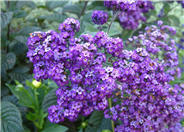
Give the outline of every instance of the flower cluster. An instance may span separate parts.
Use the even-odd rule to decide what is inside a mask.
[[[93,10],[92,16],[92,20],[95,24],[100,25],[102,25],[107,22],[108,18],[108,13],[100,10],[95,10],[94,12]]]
[[[115,129],[117,132],[142,131],[159,131],[168,132],[168,128],[174,128],[175,124],[179,122],[184,116],[184,98],[182,94],[184,94],[184,89],[176,85],[173,87],[167,83],[174,78],[174,74],[171,74],[171,68],[176,70],[176,67],[178,63],[175,45],[174,40],[169,40],[167,32],[175,33],[174,29],[168,26],[162,25],[162,21],[159,21],[157,26],[146,27],[145,33],[138,36],[134,36],[133,38],[129,38],[127,44],[131,44],[138,47],[136,49],[128,51],[129,50],[123,50],[121,55],[118,60],[113,63],[113,67],[119,71],[118,82],[120,82],[118,86],[114,96],[114,104],[115,104],[112,108],[105,110],[104,114],[106,118],[110,118],[115,121],[119,120],[123,123]],[[161,56],[165,57],[167,58],[161,58]],[[120,104],[115,102],[121,102]]]
[[[107,0],[108,1],[104,1],[104,6],[105,6],[112,9],[113,10],[118,11],[116,10],[125,11],[129,11],[136,10],[136,2],[137,4],[136,0],[117,0],[113,1]]]
[[[109,37],[108,34],[102,31],[97,32],[96,35],[92,36],[88,34],[83,34],[79,37],[75,39],[75,33],[79,31],[80,27],[79,21],[72,18],[68,18],[59,26],[60,34],[54,31],[42,32],[33,32],[28,39],[27,45],[29,50],[27,54],[34,67],[34,72],[36,80],[50,79],[55,81],[59,87],[56,92],[57,100],[57,104],[49,107],[48,112],[48,117],[51,122],[56,123],[62,122],[66,119],[73,121],[77,119],[79,115],[87,116],[95,110],[104,111],[105,118],[110,118],[115,121],[119,121],[123,123],[115,128],[117,132],[128,132],[133,131],[137,132],[144,131],[159,131],[164,132],[173,131],[173,129],[180,129],[177,124],[184,115],[184,93],[184,89],[178,85],[171,86],[169,83],[175,76],[177,72],[178,59],[174,40],[170,39],[169,35],[176,33],[175,29],[166,25],[161,21],[158,22],[158,26],[145,27],[145,32],[131,38],[126,41],[126,45],[132,45],[136,49],[128,50],[124,49],[123,43],[123,39]],[[111,108],[108,107],[108,98],[112,98],[113,102]]]
[[[176,49],[175,45],[176,45],[174,40],[169,37],[169,35],[173,35],[177,32],[176,31],[174,28],[167,25],[162,25],[163,23],[162,21],[158,21],[158,26],[154,26],[146,27],[144,33],[140,33],[139,36],[135,36],[129,39],[127,43],[128,44],[133,44],[134,46],[141,47],[139,46],[145,47],[145,49],[150,53],[148,54],[152,54],[154,58],[156,58],[161,62],[159,63],[163,63],[163,66],[166,71],[166,73],[168,73],[167,77],[169,81],[172,80],[174,80],[174,76],[180,74],[179,71],[180,71],[177,66],[178,66],[178,58]]]
[[[173,87],[167,83],[168,79],[163,66],[157,59],[153,59],[147,51],[143,48],[138,48],[132,51],[123,50],[122,59],[115,62],[114,67],[120,71],[120,76],[118,81],[121,82],[116,93],[117,101],[120,101],[121,103],[116,105],[109,110],[105,110],[105,117],[114,120],[118,120],[122,121],[122,125],[120,130],[117,130],[117,132],[121,132],[123,131],[127,132],[132,131],[154,131],[163,130],[167,127],[171,127],[181,120],[184,115],[184,98],[181,94],[184,90],[177,86]]]
[[[68,119],[72,121],[77,119],[78,115],[89,115],[92,111],[97,110],[104,110],[108,105],[107,99],[111,96],[116,86],[115,80],[116,80],[118,70],[110,66],[104,66],[105,61],[106,63],[106,58],[105,54],[100,52],[95,45],[96,41],[96,36],[101,36],[99,32],[94,38],[90,35],[86,34],[81,35],[79,38],[74,38],[75,33],[79,30],[80,26],[78,21],[72,18],[68,18],[59,26],[60,34],[54,31],[42,32],[36,32],[32,33],[28,40],[28,43],[27,43],[29,50],[27,55],[34,66],[34,76],[37,80],[44,79],[50,79],[55,81],[60,88],[56,91],[57,99],[57,104],[50,107],[48,111],[49,113],[48,117],[51,122],[58,123],[64,121],[64,119]],[[122,42],[122,40],[118,38],[110,39],[109,38],[108,42],[114,44]],[[118,49],[114,49],[114,53],[115,51]]]
[[[104,52],[113,55],[111,56],[116,56],[116,57],[120,56],[121,53],[123,48],[123,43],[122,39],[118,38],[113,38],[108,36],[107,33],[103,32],[104,31],[99,31],[94,37],[94,42],[96,43],[97,47],[101,49],[103,48],[106,51]]]
[[[117,0],[115,1],[105,1],[104,4],[107,8],[111,8],[114,12],[120,11],[118,18],[119,18],[119,21],[122,27],[126,29],[134,29],[138,28],[140,21],[146,21],[146,17],[144,16],[144,12],[145,13],[149,12],[149,10],[154,9],[154,8],[151,1],[147,1],[131,0]]]

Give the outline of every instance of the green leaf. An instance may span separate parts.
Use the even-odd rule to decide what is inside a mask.
[[[51,10],[52,9],[59,7],[63,7],[67,2],[68,1],[53,1],[55,2],[51,1],[46,1],[46,7]]]
[[[109,36],[113,36],[118,35],[122,33],[122,28],[118,22],[113,22],[110,29],[109,34]]]
[[[170,3],[166,2],[164,2],[164,7],[163,5],[164,13],[165,14],[167,14],[170,10]]]
[[[85,22],[84,21],[85,29],[84,33],[87,33],[88,35],[88,33],[92,35],[95,35],[98,31],[97,26],[95,26],[89,23]]]
[[[66,16],[65,15],[57,14],[59,13],[55,13],[50,15],[44,16],[40,16],[41,19],[45,19],[49,21],[53,21],[60,22],[60,23],[64,21],[65,18],[66,20]]]
[[[1,73],[2,79],[6,80],[7,78],[7,71],[6,71],[8,68],[7,64],[2,61],[1,66]]]
[[[40,129],[44,128],[43,127],[44,121],[44,119],[47,115],[47,113],[44,113],[43,110],[39,109],[41,110],[36,109],[37,112],[30,112],[26,114],[26,118],[31,121],[33,121],[36,127]]]
[[[16,62],[16,56],[13,52],[9,52],[6,56],[6,62],[8,66],[8,69],[12,69],[14,66]]]
[[[91,17],[92,13],[92,11],[91,11],[87,13],[83,16],[82,20],[83,18],[83,21],[90,23],[92,23]]]
[[[125,40],[131,37],[133,36],[131,35],[135,32],[132,30],[123,30],[122,35],[123,40]]]
[[[9,72],[8,75],[10,76],[11,80],[14,80],[23,81],[27,79],[31,78],[31,75],[26,73],[23,73],[19,72],[19,73],[15,71],[11,71],[13,72]]]
[[[15,6],[17,3],[17,1],[5,1],[6,7],[8,11],[13,11],[17,10],[17,7]]]
[[[47,112],[49,107],[52,105],[56,104],[57,103],[57,99],[56,92],[57,89],[52,89],[44,98],[44,99],[42,103],[42,110],[43,108],[44,112]]]
[[[1,12],[1,27],[2,29],[6,27],[10,22],[13,16],[13,12],[5,12],[7,13]]]
[[[22,122],[21,115],[17,107],[11,103],[6,101],[2,101],[1,106],[1,132],[18,132],[22,131],[23,127],[22,129]]]
[[[99,111],[94,111],[90,117],[88,123],[89,124],[86,129],[86,132],[97,132],[100,127],[101,124],[104,117],[103,112]]]
[[[1,97],[8,96],[10,91],[11,90],[7,89],[9,88],[3,85],[1,85]]]
[[[65,132],[69,129],[66,127],[61,125],[53,124],[52,126],[43,130],[42,132]]]
[[[27,41],[27,37],[25,36],[16,36],[15,39],[16,40],[19,42],[20,42],[25,44]]]
[[[180,19],[174,15],[170,15],[168,16],[170,23],[171,21],[171,25],[175,26],[179,26],[180,24]]]
[[[82,9],[80,7],[76,5],[67,5],[63,7],[63,13],[66,12],[72,13],[77,15],[78,17],[80,14]]]
[[[32,8],[36,8],[36,4],[32,1],[19,1],[16,3],[16,7],[19,9],[23,8],[25,6]],[[54,3],[54,2],[53,1],[53,3]]]
[[[21,10],[17,10],[15,11],[14,12],[14,17],[17,18],[22,18],[27,16],[27,13],[25,11]]]
[[[34,106],[34,101],[32,96],[31,93],[27,92],[29,91],[25,89],[23,85],[17,82],[18,83],[17,86],[9,85],[11,84],[6,84],[14,95],[19,99],[19,103],[24,106],[31,108],[33,108],[34,110],[35,104]]]
[[[23,28],[18,32],[18,33],[22,35],[29,35],[29,33],[31,33],[35,31],[39,31],[43,30],[39,27],[31,26],[27,26]]]
[[[25,57],[25,53],[27,50],[27,45],[24,43],[19,42],[15,40],[13,42],[9,44],[9,48],[11,52],[12,50],[17,56],[22,55],[24,55],[20,57]],[[18,58],[19,60],[21,59],[19,58]]]
[[[112,120],[108,119],[103,118],[101,123],[97,131],[98,132],[100,132],[105,129],[110,129],[111,131],[112,127],[111,125],[111,121]]]
[[[8,96],[4,96],[2,99],[3,101],[7,101],[12,103],[16,105],[18,104],[18,99],[13,95],[6,95]]]
[[[21,66],[14,68],[14,72],[21,73],[25,73],[29,71],[31,69],[27,66]]]

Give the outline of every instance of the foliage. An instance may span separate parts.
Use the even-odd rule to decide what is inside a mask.
[[[1,117],[2,121],[0,122],[2,122],[1,127],[2,125],[1,129],[2,127],[1,131],[4,132],[14,132],[12,131],[18,132],[22,131],[23,127],[22,129],[22,122],[21,115],[17,107],[11,103],[6,101],[3,101],[1,105]]]
[[[20,122],[16,121],[20,124],[21,127],[22,125],[22,118],[21,118],[19,110],[22,107],[28,108],[25,114],[26,120],[28,120],[32,121],[37,128],[39,130],[43,130],[43,128],[45,124],[45,118],[47,115],[47,110],[45,109],[45,105],[46,107],[51,100],[52,102],[52,104],[55,97],[55,94],[53,94],[53,90],[54,92],[57,88],[50,85],[48,85],[53,83],[49,82],[51,81],[43,83],[38,86],[39,85],[35,85],[35,80],[31,81],[26,80],[25,84],[21,84],[20,82],[16,81],[16,85],[6,84],[7,86],[15,96],[12,97],[6,96],[2,99],[5,101],[10,101],[12,102],[17,99],[19,99],[18,100],[17,104],[15,101],[14,103],[18,105],[19,107],[19,109],[16,107],[12,104],[10,103],[3,103],[2,111],[10,111],[10,115],[8,112],[7,115],[13,116],[12,117],[12,119],[16,119],[17,117],[15,116],[18,116],[18,119],[20,118]],[[64,127],[55,126],[54,129],[61,129],[66,130],[66,128]],[[17,114],[18,115],[13,114],[11,115],[11,109],[15,109],[14,110]],[[9,119],[11,119],[11,118],[9,118],[2,114],[2,118],[4,118],[4,120]],[[5,107],[11,108],[10,110]]]

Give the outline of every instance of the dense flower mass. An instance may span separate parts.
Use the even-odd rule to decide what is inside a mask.
[[[128,50],[124,49],[123,40],[119,38],[108,37],[108,34],[102,31],[97,32],[96,35],[92,36],[88,34],[83,34],[79,37],[75,39],[75,33],[79,31],[80,27],[79,21],[72,18],[67,18],[59,27],[60,33],[51,30],[47,32],[33,32],[28,39],[27,45],[29,50],[27,54],[34,67],[35,80],[51,79],[55,81],[59,87],[56,92],[57,100],[57,104],[52,106],[48,110],[48,117],[51,122],[56,123],[62,122],[66,119],[73,121],[77,119],[79,115],[87,116],[95,110],[104,111],[105,118],[110,118],[115,121],[122,122],[116,129],[117,132],[140,132],[145,131],[153,132],[157,131],[164,132],[172,132],[182,127],[177,124],[184,116],[184,93],[184,89],[178,85],[171,86],[169,83],[175,76],[179,74],[178,63],[178,59],[175,46],[175,42],[169,36],[176,33],[175,29],[167,25],[163,25],[163,21],[158,21],[158,26],[145,27],[145,32],[131,38],[126,41],[126,45],[132,45],[136,49]],[[113,100],[111,109],[108,106],[108,101],[109,97]]]
[[[95,10],[94,12],[93,10],[92,16],[92,20],[95,24],[100,25],[102,25],[107,22],[108,18],[108,13],[100,10]]]
[[[122,132],[137,131],[135,132],[144,131],[164,131],[165,127],[171,127],[181,120],[184,115],[184,97],[180,94],[184,90],[177,86],[173,87],[168,84],[167,81],[168,80],[167,75],[164,71],[164,66],[155,59],[152,59],[148,52],[144,49],[140,48],[135,49],[137,50],[132,51],[128,51],[124,50],[123,53],[122,59],[114,63],[114,67],[120,71],[120,75],[119,80],[120,84],[116,94],[117,98],[122,103],[116,105],[109,110],[104,111],[107,118],[109,117],[114,120],[120,119],[122,122],[121,130],[117,130],[118,132]]]
[[[158,26],[153,26],[147,27],[145,28],[145,32],[140,34],[136,38],[136,36],[133,37],[128,40],[127,44],[132,43],[137,47],[143,46],[147,49],[145,50],[149,52],[149,54],[153,55],[154,58],[158,59],[163,66],[166,71],[167,75],[168,81],[173,80],[174,80],[174,76],[179,74],[178,72],[179,70],[177,66],[178,66],[178,56],[177,54],[175,41],[169,37],[169,34],[173,35],[177,32],[176,31],[174,28],[167,25],[162,25],[163,23],[162,21],[158,21]]]
[[[37,80],[44,79],[52,79],[57,83],[60,88],[57,90],[56,94],[58,98],[57,105],[51,106],[48,111],[50,112],[48,117],[51,122],[58,123],[62,121],[66,118],[72,121],[76,119],[79,114],[84,115],[88,115],[94,110],[104,110],[108,105],[107,99],[112,95],[112,91],[116,89],[116,85],[115,80],[117,76],[117,70],[110,66],[106,66],[102,65],[106,62],[106,57],[104,53],[99,52],[94,42],[96,35],[94,39],[91,35],[85,34],[82,35],[78,38],[74,38],[73,35],[78,31],[79,27],[78,21],[72,18],[68,18],[59,26],[60,33],[56,33],[55,31],[42,32],[38,32],[32,33],[28,41],[28,46],[29,50],[27,55],[34,66],[34,76]],[[118,38],[111,39],[109,38],[108,42],[114,44],[114,47],[118,43],[120,43],[122,47],[122,40]],[[117,49],[113,49],[113,53],[109,48],[112,48],[112,45],[106,48],[111,51],[112,55]],[[100,33],[97,34],[101,37]]]
[[[144,13],[146,13],[150,11],[151,9],[155,9],[154,8],[151,1],[147,1],[133,0],[116,0],[114,1],[105,1],[104,4],[106,7],[111,9],[115,12],[120,12],[118,16],[119,21],[122,27],[126,29],[134,29],[138,28],[140,21],[146,22],[146,16],[145,18]]]
[[[121,55],[118,60],[114,62],[114,68],[120,71],[120,76],[118,77],[118,81],[121,82],[118,86],[119,90],[117,90],[115,96],[117,96],[116,102],[117,101],[122,103],[116,105],[109,110],[105,110],[105,117],[114,120],[118,120],[122,121],[122,125],[118,126],[116,129],[117,132],[126,132],[133,131],[137,132],[142,131],[159,131],[164,132],[173,131],[169,128],[173,128],[184,116],[184,98],[182,94],[184,93],[184,89],[178,86],[179,85],[172,86],[167,83],[172,80],[177,72],[176,66],[178,65],[178,59],[175,46],[174,40],[170,40],[167,32],[175,33],[174,29],[168,26],[162,25],[162,21],[159,21],[157,26],[146,27],[145,33],[141,34],[137,37],[129,38],[127,44],[131,44],[137,47],[136,49],[131,51],[123,50]]]

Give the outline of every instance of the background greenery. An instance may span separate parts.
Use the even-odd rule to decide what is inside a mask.
[[[91,14],[93,10],[103,10],[107,11],[110,17],[108,23],[104,25],[103,30],[106,31],[112,17],[112,11],[106,9],[103,5],[103,1],[92,1],[87,3],[87,7],[84,13],[81,12],[86,2],[77,0],[69,1],[33,1],[0,1],[1,7],[1,81],[1,97],[2,101],[1,106],[1,117],[2,125],[1,132],[32,132],[36,131],[49,132],[63,132],[67,131],[76,132],[101,132],[102,130],[107,132],[111,130],[110,120],[104,119],[103,117],[103,113],[99,112],[94,112],[90,117],[80,117],[77,121],[73,123],[66,121],[59,125],[49,123],[47,116],[47,108],[56,102],[55,90],[57,89],[57,85],[53,82],[49,80],[45,81],[40,84],[38,82],[32,83],[33,80],[32,75],[33,67],[26,57],[27,48],[26,43],[29,33],[40,30],[42,31],[46,31],[50,29],[56,30],[61,22],[68,17],[73,17],[79,19],[81,24],[81,28],[77,36],[83,33],[89,33],[93,35],[98,31],[97,26],[91,22]],[[146,14],[147,22],[140,25],[137,30],[123,30],[117,20],[114,22],[109,33],[110,36],[118,36],[125,40],[130,37],[138,34],[138,32],[143,30],[147,25],[155,24],[157,20],[161,19],[166,24],[173,26],[177,29],[177,33],[175,37],[176,42],[184,47],[180,41],[181,38],[184,38],[184,24],[184,9],[182,9],[181,5],[176,2],[154,2],[155,8],[156,9]],[[180,62],[180,67],[183,67],[184,59],[184,50],[180,47],[178,51]],[[172,84],[184,82],[184,74],[182,71],[182,77],[175,80]]]

